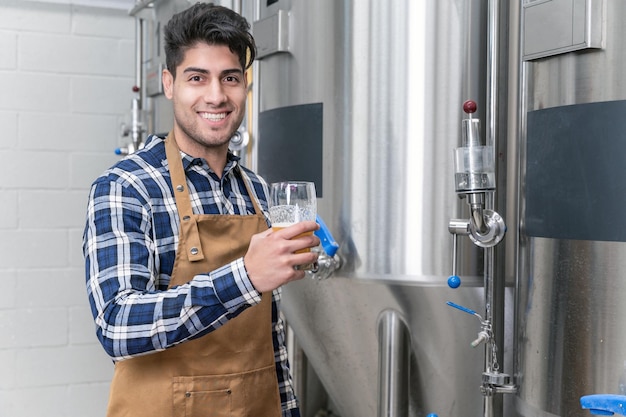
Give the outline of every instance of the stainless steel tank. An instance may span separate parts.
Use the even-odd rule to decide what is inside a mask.
[[[307,279],[285,286],[283,308],[288,322],[341,417],[386,416],[422,416],[432,412],[451,417],[479,415],[484,411],[480,388],[484,357],[483,349],[470,347],[480,327],[478,321],[445,305],[450,300],[480,312],[484,309],[483,264],[481,253],[466,238],[459,241],[458,272],[464,284],[453,291],[445,282],[452,273],[452,237],[448,231],[449,219],[467,217],[467,204],[455,195],[452,150],[461,144],[462,102],[471,98],[480,103],[476,117],[485,118],[486,86],[487,2],[477,0],[321,1],[280,0],[258,2],[253,30],[261,55],[254,72],[255,119],[254,142],[259,172],[271,181],[285,179],[316,180],[319,212],[339,243],[343,266],[328,280]]]
[[[523,32],[523,98],[520,108],[524,119],[519,158],[521,170],[520,232],[518,265],[519,291],[517,313],[517,361],[519,389],[515,406],[519,416],[589,416],[589,411],[581,409],[579,400],[582,395],[605,393],[624,394],[620,382],[626,358],[626,340],[624,336],[626,284],[622,276],[626,260],[626,228],[621,220],[626,189],[623,172],[626,90],[622,68],[626,65],[625,28],[626,3],[619,0],[560,2],[537,3],[525,2]]]

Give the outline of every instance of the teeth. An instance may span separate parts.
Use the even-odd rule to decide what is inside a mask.
[[[217,114],[211,113],[201,113],[201,117],[205,119],[207,119],[211,121],[219,121],[225,118],[226,117],[226,113],[221,113]]]

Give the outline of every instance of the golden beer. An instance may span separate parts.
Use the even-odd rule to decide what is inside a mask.
[[[271,226],[273,231],[279,231],[296,223],[290,223],[292,224],[286,223],[279,223]],[[313,231],[309,232],[306,232],[298,235],[293,238],[298,238],[303,236],[312,235],[313,235]],[[304,248],[306,249],[299,250],[295,252],[296,254],[310,252],[310,248]]]

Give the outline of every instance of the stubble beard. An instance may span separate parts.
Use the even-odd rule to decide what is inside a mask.
[[[228,130],[214,130],[209,127],[202,126],[201,123],[184,123],[186,118],[180,118],[175,116],[176,123],[180,130],[186,135],[188,139],[204,148],[211,149],[216,149],[221,148],[227,145],[241,123],[242,120],[235,124],[235,126],[230,125]]]

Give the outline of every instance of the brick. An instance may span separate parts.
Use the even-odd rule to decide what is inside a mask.
[[[2,202],[0,205],[0,229],[16,229],[18,225],[18,196],[17,191],[0,189],[0,201]]]
[[[66,397],[66,387],[57,386],[31,389],[15,389],[4,392],[0,392],[0,408],[3,416],[12,417],[26,417],[39,416],[56,417],[67,416],[68,403],[59,400]]]
[[[86,291],[85,292],[85,307],[75,307],[70,309],[70,327],[69,340],[72,345],[89,344],[99,344],[96,334],[96,330],[90,309],[88,306]]]
[[[0,28],[28,32],[34,31],[48,33],[69,33],[71,26],[71,16],[68,8],[59,8],[58,6],[35,4],[30,4],[21,1],[19,6],[2,6],[2,13],[0,13]]]
[[[0,111],[0,126],[2,126],[3,132],[0,141],[0,149],[9,149],[16,148],[18,141],[18,116],[17,112],[5,111]]]
[[[17,35],[14,33],[6,33],[0,32],[0,69],[8,70],[12,70],[16,69],[17,65]]]
[[[20,300],[19,307],[26,308],[70,308],[76,306],[87,306],[87,294],[85,283],[84,273],[82,268],[73,268],[47,269],[21,269],[15,273],[17,281],[13,293],[16,299]],[[52,281],[54,284],[54,288],[63,289],[60,291],[54,291],[53,297],[48,290]]]
[[[86,190],[85,199],[88,197],[88,190],[95,179],[120,159],[120,155],[115,155],[113,146],[107,154],[82,154],[76,153],[71,155],[70,160],[70,169],[71,175],[70,186],[74,189],[80,188]],[[86,210],[86,199],[84,207]]]
[[[11,310],[0,310],[0,332],[3,336],[0,340],[0,350],[5,349],[13,349],[52,346],[63,346],[67,345],[68,337],[68,327],[67,310],[64,308],[51,309],[47,308],[34,308],[28,309],[20,308]],[[45,286],[39,289],[40,296],[49,295],[49,291]],[[38,297],[37,293],[32,296]]]
[[[6,231],[2,233],[2,239],[0,239],[0,264],[4,268],[39,268],[62,267],[67,266],[67,245],[65,244],[66,236],[66,232],[62,230],[33,230],[31,231]]]
[[[72,227],[77,228],[84,226],[86,203],[85,191],[59,190],[25,190],[20,193],[19,205],[20,221],[21,227],[28,229],[51,228],[51,229]],[[42,210],[42,204],[45,200],[45,210]]]
[[[94,382],[105,382],[110,381],[113,371],[113,365],[110,359],[104,352],[100,345],[94,345],[45,348],[19,350],[17,354],[16,381],[16,388],[76,384]]]
[[[17,303],[16,304],[17,296],[16,298],[17,284],[17,271],[14,269],[0,269],[0,287],[3,289],[0,292],[0,311],[6,309],[15,308]],[[1,365],[0,369],[2,369]]]
[[[70,181],[68,160],[70,156],[66,153],[61,152],[35,151],[17,151],[13,152],[0,150],[0,187],[5,187],[13,189],[33,188],[64,189]],[[36,169],[25,169],[25,167],[36,167]]]
[[[21,112],[19,128],[19,144],[21,149],[36,150],[62,150],[70,152],[81,151],[95,151],[106,152],[114,149],[120,134],[120,124],[116,115],[81,114],[59,113],[54,112],[38,113],[31,113]],[[121,113],[125,109],[119,109]]]
[[[39,74],[35,75],[26,73],[13,73],[9,72],[4,74],[0,78],[0,110],[54,111],[59,112],[65,111],[66,112],[70,110],[68,92],[70,88],[70,80],[68,76],[44,74]]]
[[[70,97],[71,106],[72,110],[76,112],[98,114],[121,115],[131,108],[131,103],[134,96],[132,89],[134,81],[132,77],[125,78],[95,77],[76,77],[72,77]]]
[[[2,371],[2,376],[0,379],[0,411],[5,409],[2,405],[2,394],[3,390],[7,390],[15,386],[16,378],[16,350],[4,350],[0,349],[0,368]],[[9,414],[2,414],[3,416],[6,415],[11,415]]]
[[[112,75],[132,77],[134,73],[134,66],[127,63],[133,62],[135,50],[133,41],[99,38],[92,38],[67,35],[55,35],[34,33],[30,34],[20,34],[19,47],[19,66],[22,71],[64,73],[94,75]],[[42,67],[42,62],[47,63]]]
[[[82,239],[84,228],[84,220],[80,228],[69,230],[68,234],[69,236],[69,266],[74,271],[76,271],[75,276],[79,278],[79,282],[84,282],[84,259],[82,247]],[[85,194],[85,209],[86,211],[87,194]],[[86,219],[86,213],[81,217]]]
[[[129,15],[128,12],[134,4],[133,0],[120,1],[120,7],[125,6],[121,9],[114,10],[109,8],[108,10],[102,9],[96,10],[84,8],[76,8],[72,16],[72,33],[80,35],[85,35],[109,38],[124,39],[130,41],[134,44],[135,38],[135,18]],[[116,30],[111,30],[112,26]],[[89,1],[93,4],[93,0]]]
[[[106,382],[107,383],[81,384],[70,385],[66,395],[67,410],[68,416],[95,417],[104,417],[106,413],[106,408],[108,403],[109,389],[110,383]]]

